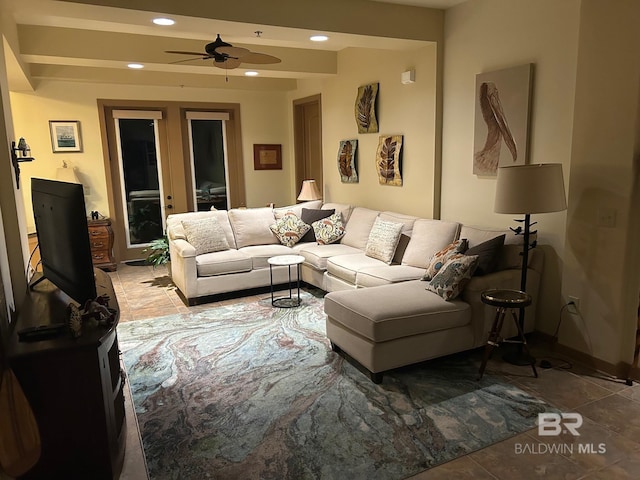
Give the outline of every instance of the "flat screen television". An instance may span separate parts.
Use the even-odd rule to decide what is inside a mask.
[[[95,299],[97,295],[90,245],[83,189],[81,184],[71,183],[38,178],[32,178],[31,184],[33,209],[44,278],[48,279],[63,292],[81,305],[90,299]]]

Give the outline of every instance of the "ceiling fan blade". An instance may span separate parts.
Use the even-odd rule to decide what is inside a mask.
[[[238,68],[241,64],[242,62],[238,59],[232,58],[228,58],[223,61],[214,61],[214,66],[215,66],[219,68],[228,70]]]
[[[192,58],[177,60],[178,61],[169,62],[169,64],[177,64],[194,61],[196,60],[200,61],[201,60],[207,60],[211,57],[205,56],[199,56],[201,57],[196,57]]]
[[[271,64],[280,63],[281,59],[271,55],[254,52],[248,52],[250,53],[241,57],[241,61],[244,63],[257,64]]]
[[[210,56],[209,54],[203,52],[199,52],[179,51],[165,51],[165,53],[178,54],[196,56],[207,58],[211,57]]]
[[[252,53],[248,49],[240,47],[228,46],[221,46],[216,49],[216,53],[224,55],[235,58],[241,58],[246,55]]]

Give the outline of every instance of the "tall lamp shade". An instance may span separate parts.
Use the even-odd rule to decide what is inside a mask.
[[[562,169],[562,165],[555,163],[545,164],[526,165],[498,167],[494,212],[498,213],[513,214],[530,214],[554,212],[567,209]]]
[[[308,180],[304,180],[302,186],[299,196],[298,195],[297,200],[302,201],[306,201],[317,200],[322,198],[317,186],[315,180],[312,179]]]

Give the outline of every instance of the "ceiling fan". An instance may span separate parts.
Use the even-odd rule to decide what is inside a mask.
[[[215,66],[226,70],[238,68],[242,63],[257,64],[271,64],[280,63],[281,59],[271,55],[254,52],[242,47],[235,47],[228,43],[223,41],[218,33],[215,41],[207,44],[205,47],[205,52],[173,51],[164,51],[167,53],[196,56],[203,60],[213,59]],[[173,63],[179,63],[194,60],[194,58],[182,60]]]

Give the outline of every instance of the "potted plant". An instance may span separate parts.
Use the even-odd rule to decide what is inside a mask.
[[[169,245],[167,236],[165,235],[162,237],[151,241],[148,247],[143,250],[143,253],[147,253],[146,262],[155,268],[166,264],[170,275],[170,264]]]

